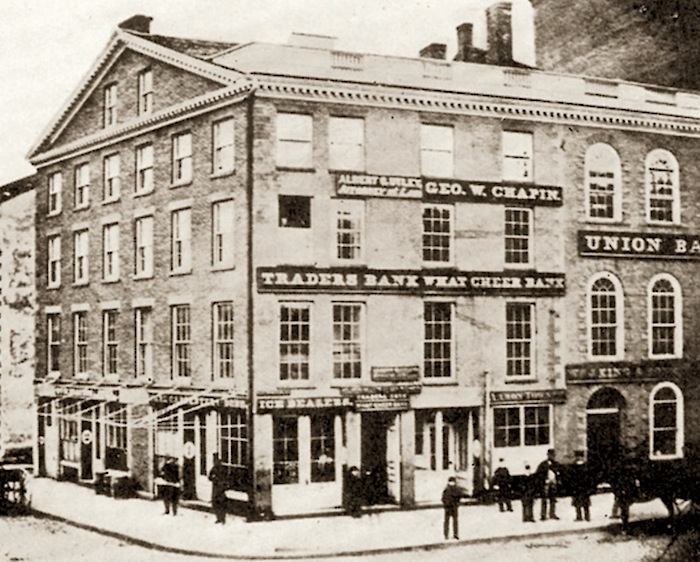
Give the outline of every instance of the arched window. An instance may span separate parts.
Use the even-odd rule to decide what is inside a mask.
[[[683,426],[684,414],[683,396],[680,390],[675,384],[668,382],[658,383],[652,390],[649,398],[650,454],[650,459],[664,459],[679,458],[683,456],[684,436],[684,430]]]
[[[678,164],[674,156],[669,151],[661,149],[652,150],[647,156],[645,163],[645,176],[647,211],[647,221],[653,223],[680,223],[680,197]]]
[[[675,278],[665,273],[652,278],[648,288],[649,334],[649,356],[653,358],[678,357],[682,356],[682,302],[680,286]]]
[[[609,273],[605,272],[594,276],[589,283],[588,297],[589,313],[589,355],[594,358],[620,359],[624,353],[623,310],[622,288],[618,278]]]
[[[598,221],[620,221],[622,217],[621,204],[621,169],[619,155],[609,144],[597,143],[588,148],[585,158],[585,198],[586,218]]]

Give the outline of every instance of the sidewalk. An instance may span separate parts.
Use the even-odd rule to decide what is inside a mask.
[[[496,505],[465,505],[460,508],[460,540],[443,541],[442,532],[442,508],[436,508],[366,514],[360,519],[343,516],[310,517],[250,523],[238,517],[229,516],[225,525],[215,525],[213,514],[191,509],[181,509],[177,517],[163,515],[162,502],[139,499],[116,499],[96,494],[89,488],[41,477],[32,482],[32,508],[37,512],[95,531],[148,547],[178,553],[221,558],[307,558],[432,548],[517,537],[588,530],[619,524],[619,520],[609,520],[613,499],[609,493],[592,497],[591,522],[574,522],[574,511],[569,498],[562,498],[557,507],[560,519],[525,523],[521,521],[520,502],[514,502],[514,513],[500,513]],[[660,500],[632,506],[630,520],[665,517],[667,513]],[[535,505],[535,515],[539,513],[539,500]]]

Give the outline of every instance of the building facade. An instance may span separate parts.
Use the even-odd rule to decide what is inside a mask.
[[[690,157],[699,131],[700,98],[695,94],[539,72],[513,61],[508,4],[496,4],[489,13],[493,50],[473,49],[469,26],[460,26],[458,61],[446,62],[444,46],[432,44],[414,59],[341,52],[328,37],[294,35],[288,44],[223,44],[151,35],[148,18],[138,15],[120,26],[82,84],[30,154],[39,175],[37,191],[37,379],[39,471],[49,476],[91,481],[99,472],[131,477],[148,494],[164,456],[175,456],[182,467],[185,498],[208,499],[212,455],[217,452],[229,469],[232,506],[246,506],[256,518],[342,507],[344,474],[352,465],[362,468],[368,503],[410,505],[436,501],[448,475],[456,474],[470,494],[479,495],[498,455],[518,474],[556,446],[567,456],[586,439],[585,402],[598,386],[571,374],[609,359],[630,360],[609,339],[599,309],[612,306],[604,291],[627,263],[635,263],[630,287],[650,282],[651,300],[667,319],[670,294],[691,293],[689,262],[645,260],[634,249],[650,237],[682,232],[695,220],[691,193],[682,191],[696,174]],[[632,248],[635,260],[604,254],[616,232],[618,248]],[[586,305],[595,296],[594,325],[588,333]],[[669,199],[662,183],[675,180],[677,197]],[[624,153],[610,177],[611,150]],[[668,211],[681,222],[656,221]],[[664,172],[675,154],[675,175]]]

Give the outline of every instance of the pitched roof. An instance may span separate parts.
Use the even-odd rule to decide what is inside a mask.
[[[37,174],[31,174],[31,175],[18,179],[4,185],[0,186],[0,204],[19,195],[34,188],[34,179]]]
[[[178,37],[148,34],[141,34],[133,33],[166,48],[171,49],[190,56],[202,59],[208,59],[221,52],[236,46],[237,43],[191,39]]]

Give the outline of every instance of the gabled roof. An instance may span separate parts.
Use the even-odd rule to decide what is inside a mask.
[[[237,45],[236,43],[213,41],[190,39],[176,37],[150,34],[152,35],[144,35],[145,39],[160,45],[166,48],[174,50],[186,55],[206,60],[211,58],[216,55]]]

